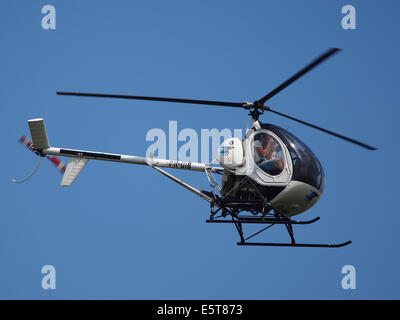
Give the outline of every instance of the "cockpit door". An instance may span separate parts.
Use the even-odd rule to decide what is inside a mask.
[[[248,132],[243,143],[245,160],[245,164],[240,168],[236,169],[236,174],[241,175],[246,175],[259,184],[266,186],[285,186],[290,182],[293,170],[292,161],[288,149],[279,137],[271,131],[264,129],[253,129]]]

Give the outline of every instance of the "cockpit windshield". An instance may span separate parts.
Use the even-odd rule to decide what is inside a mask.
[[[254,159],[259,168],[268,174],[274,176],[279,175],[282,171],[284,167],[284,157],[282,149],[280,145],[276,139],[271,135],[265,132],[259,132],[254,137]]]
[[[310,149],[305,144],[292,134],[285,130],[277,126],[269,124],[262,124],[262,128],[273,132],[282,140],[289,150],[292,159],[293,171],[292,180],[300,181],[308,184],[323,192],[325,185],[325,179],[323,169],[318,159]]]

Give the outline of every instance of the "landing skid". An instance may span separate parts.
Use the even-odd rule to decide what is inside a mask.
[[[321,218],[317,217],[311,220],[299,221],[284,217],[278,213],[276,211],[273,217],[269,216],[268,217],[262,216],[247,216],[236,214],[227,214],[225,217],[214,218],[213,214],[209,219],[205,221],[208,223],[227,223],[234,224],[240,236],[240,241],[236,245],[243,246],[260,246],[283,247],[304,247],[335,248],[347,246],[353,242],[351,241],[335,244],[304,243],[297,243],[295,240],[293,230],[293,225],[302,225],[311,224],[319,220]],[[246,242],[251,238],[265,231],[275,225],[285,225],[291,239],[291,243],[279,243],[257,242]],[[242,224],[268,224],[267,226],[255,233],[247,237],[244,236]],[[230,215],[232,219],[226,219],[226,217]]]
[[[268,243],[242,242],[238,242],[237,245],[252,246],[269,246],[290,247],[313,247],[332,248],[336,248],[346,246],[352,243],[352,241],[347,241],[347,242],[336,244],[316,244],[292,243]]]

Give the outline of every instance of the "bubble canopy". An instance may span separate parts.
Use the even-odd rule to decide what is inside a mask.
[[[323,169],[318,159],[310,149],[299,139],[287,131],[275,125],[269,124],[261,124],[261,128],[271,131],[277,135],[287,147],[291,157],[293,166],[293,171],[292,180],[303,182],[308,184],[316,188],[322,193],[325,187],[325,178]]]

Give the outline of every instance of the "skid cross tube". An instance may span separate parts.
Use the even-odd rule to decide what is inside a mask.
[[[249,236],[245,239],[246,241],[251,238],[252,238],[257,235],[261,233],[275,225],[276,224],[271,224],[266,227],[253,234]]]

